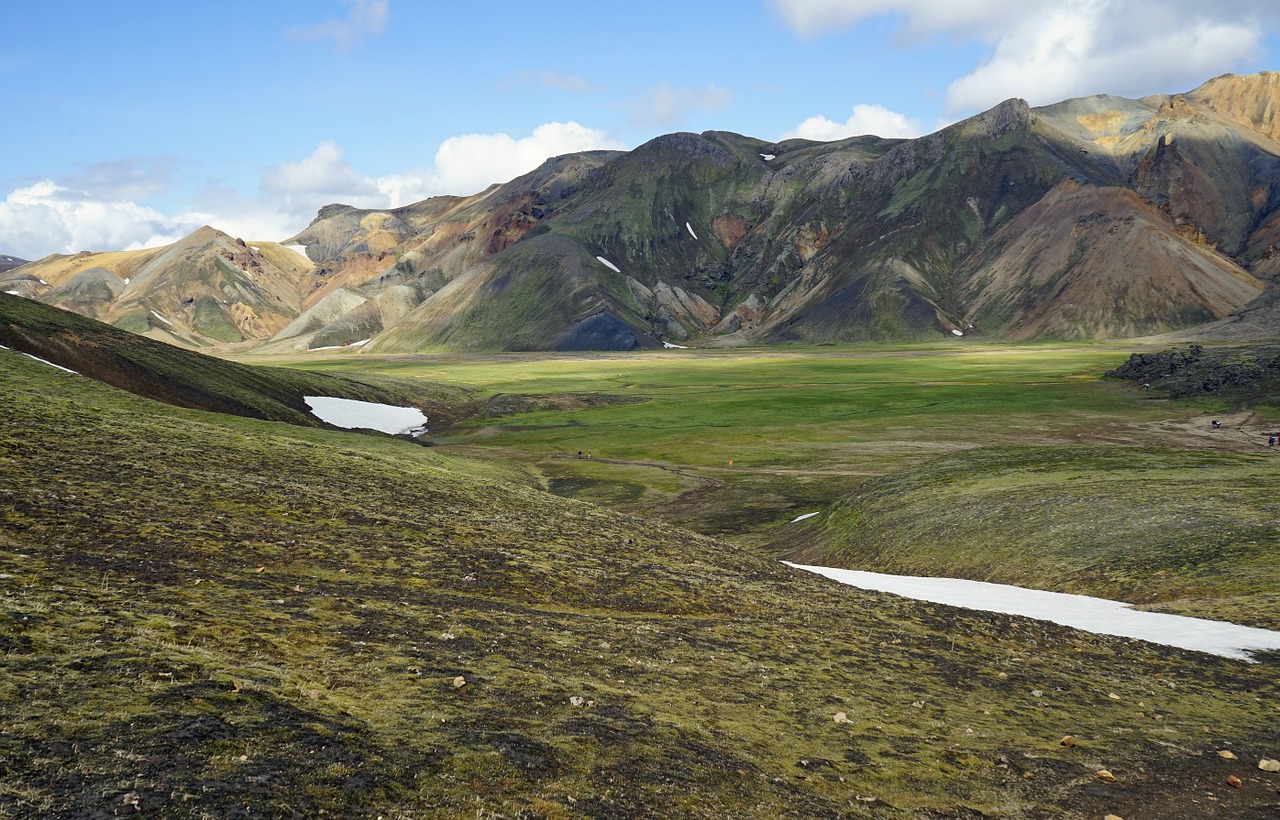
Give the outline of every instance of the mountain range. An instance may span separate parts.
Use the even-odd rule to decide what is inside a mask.
[[[1188,93],[1129,99],[1100,94],[1036,108],[1015,99],[917,140],[860,136],[826,144],[798,139],[770,142],[724,132],[662,135],[630,151],[596,151],[553,157],[531,173],[471,196],[441,196],[386,211],[327,205],[307,228],[281,242],[246,242],[206,227],[164,249],[47,257],[0,274],[0,288],[185,346],[286,351],[360,343],[369,351],[636,349],[672,344],[724,345],[902,340],[976,335],[1010,340],[1130,337],[1181,331],[1238,340],[1271,336],[1280,256],[1280,73],[1221,76]]]

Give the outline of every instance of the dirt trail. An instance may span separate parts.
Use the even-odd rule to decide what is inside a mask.
[[[1152,438],[1154,443],[1244,451],[1268,448],[1268,437],[1277,435],[1277,426],[1266,424],[1252,412],[1239,412],[1215,417],[1221,426],[1215,428],[1212,423],[1215,419],[1207,416],[1190,419],[1156,422],[1136,427]]]

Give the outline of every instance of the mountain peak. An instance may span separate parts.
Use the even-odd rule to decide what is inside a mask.
[[[1249,75],[1225,74],[1212,79],[1183,96],[1188,100],[1211,110],[1234,123],[1245,126],[1280,142],[1280,72],[1265,71]]]

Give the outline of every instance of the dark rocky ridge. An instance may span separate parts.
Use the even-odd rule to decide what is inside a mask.
[[[1185,348],[1152,353],[1134,354],[1121,366],[1106,372],[1105,377],[1133,381],[1171,398],[1188,398],[1204,395],[1214,395],[1229,398],[1240,404],[1264,403],[1273,404],[1280,401],[1280,346],[1260,346],[1244,348],[1207,348],[1194,344]]]

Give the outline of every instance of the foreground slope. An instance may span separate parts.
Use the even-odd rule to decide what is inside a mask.
[[[1275,668],[1152,648],[1003,616],[966,613],[843,588],[691,533],[497,482],[410,443],[171,408],[0,349],[0,638],[6,673],[0,677],[0,811],[20,815],[190,814],[636,816],[825,816],[1120,815],[1261,816],[1276,810],[1275,784],[1253,767],[1259,756],[1277,756]],[[1241,759],[1232,764],[1215,753],[1229,745]],[[1116,783],[1094,776],[1105,766]]]
[[[27,299],[0,293],[0,344],[131,392],[179,406],[311,426],[324,426],[310,411],[305,396],[328,396],[403,406],[415,406],[438,419],[454,417],[469,397],[469,391],[420,381],[340,377],[281,368],[247,366],[170,345]]]

